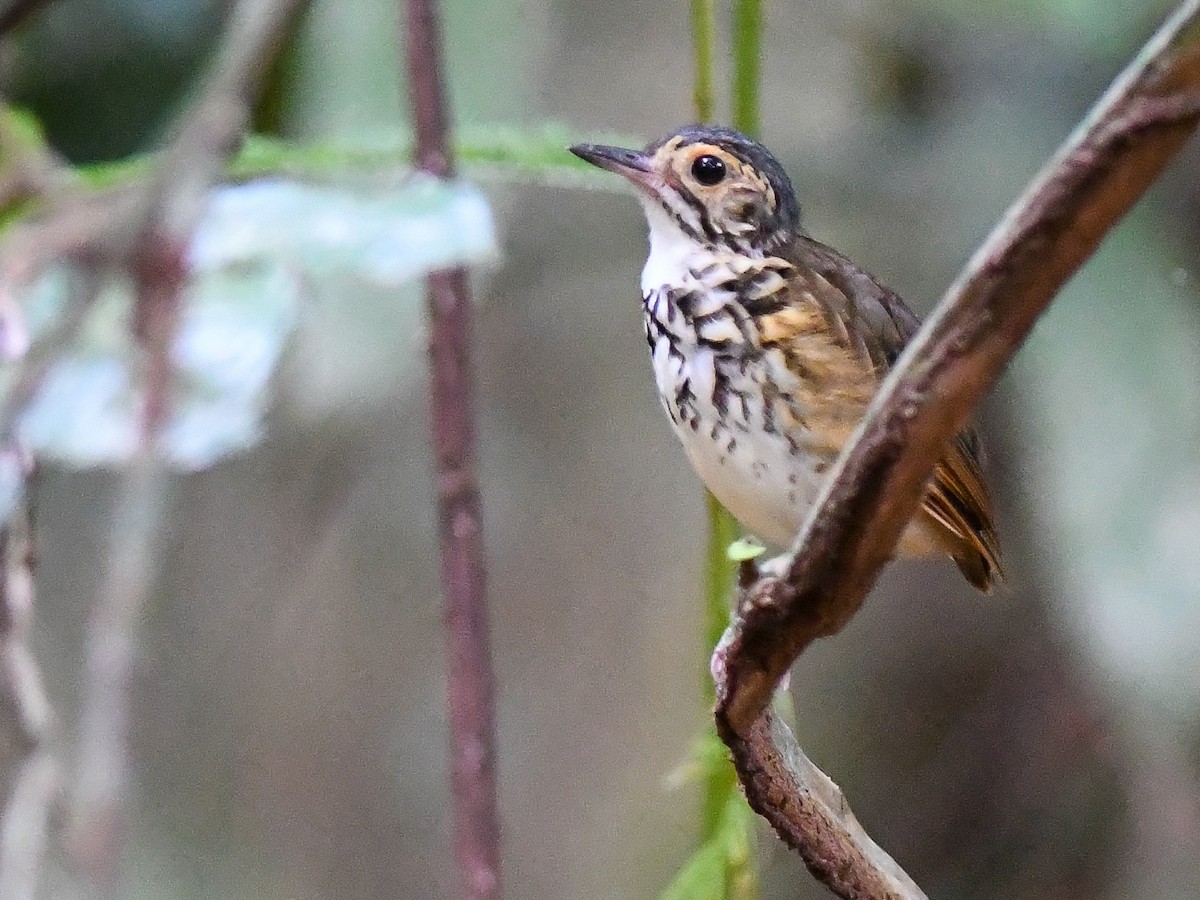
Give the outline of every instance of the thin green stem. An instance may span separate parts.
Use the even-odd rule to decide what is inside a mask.
[[[738,537],[739,529],[737,523],[712,494],[706,491],[708,530],[705,571],[705,627],[704,640],[708,649],[715,647],[730,622],[730,594],[733,587],[736,565],[729,557],[727,551],[730,544]],[[711,700],[715,699],[715,689],[710,675],[705,671],[704,678],[707,698]]]
[[[711,493],[706,492],[708,535],[705,569],[705,618],[704,637],[706,650],[713,648],[728,624],[728,595],[732,585],[733,567],[727,556],[726,547],[736,535],[733,521]],[[695,76],[694,87],[694,101],[697,120],[701,122],[712,121],[714,114],[715,0],[692,0],[691,5]],[[706,670],[702,677],[705,697],[710,704],[715,698],[712,681]],[[705,836],[709,833],[706,824]]]
[[[751,900],[757,896],[757,879],[752,857],[753,817],[738,788],[735,770],[716,740],[715,728],[709,727],[693,755],[701,785],[700,846],[663,897],[672,898],[694,895],[697,877],[704,878],[707,895],[732,900]],[[738,535],[740,527],[712,494],[706,492],[708,534],[705,560],[704,657],[718,644],[730,622],[730,602],[736,568],[727,550]],[[735,122],[746,131],[757,131],[759,30],[762,24],[759,3],[734,0],[735,46],[734,60]],[[694,96],[696,119],[704,123],[714,119],[715,0],[690,0],[695,73]],[[706,666],[703,676],[703,695],[709,704],[715,703],[715,687]],[[716,878],[724,882],[719,888],[713,882]]]
[[[692,32],[695,70],[694,77],[694,104],[697,120],[701,122],[709,122],[713,120],[715,111],[714,72],[715,38],[715,0],[691,0]]]
[[[735,127],[751,136],[758,136],[760,129],[761,41],[763,16],[761,0],[733,0],[732,25],[733,83],[733,111],[732,120]]]
[[[712,494],[706,491],[708,533],[705,562],[705,583],[704,646],[706,655],[716,646],[729,622],[730,593],[733,586],[735,565],[728,557],[727,547],[738,536],[738,525]],[[694,101],[697,120],[703,122],[712,121],[715,114],[714,82],[715,54],[715,0],[691,0],[692,28],[695,65]],[[717,760],[705,767],[702,801],[701,839],[706,842],[718,834],[732,792],[737,790],[735,773],[728,763]],[[715,689],[706,665],[702,674],[703,692],[707,703],[715,702]]]

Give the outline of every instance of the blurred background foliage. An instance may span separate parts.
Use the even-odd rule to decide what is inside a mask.
[[[982,414],[1011,576],[1008,592],[982,601],[943,563],[894,565],[848,630],[808,652],[792,677],[800,743],[845,790],[865,826],[933,897],[1196,897],[1200,892],[1200,161],[1194,144],[1054,305]],[[138,781],[125,897],[158,898],[454,897],[448,846],[440,636],[418,292],[359,276],[316,283],[301,302],[260,446],[177,481],[167,560],[143,642],[134,720]],[[492,200],[502,257],[478,275],[483,477],[493,592],[507,893],[529,899],[651,896],[668,884],[695,841],[697,797],[666,783],[706,719],[695,690],[702,617],[703,496],[660,416],[640,335],[636,275],[645,253],[642,216],[627,196],[565,187],[533,162],[519,181],[469,166]],[[891,0],[766,3],[762,136],[793,173],[811,231],[887,281],[924,313],[996,218],[1169,9],[1167,2]],[[692,117],[687,4],[573,0],[448,0],[446,25],[453,105],[465,137],[568,133],[657,135]],[[0,69],[9,98],[37,114],[54,146],[76,163],[102,162],[154,147],[192,89],[227,9],[221,0],[80,0],[54,4],[3,50]],[[387,0],[321,0],[306,17],[260,111],[260,125],[286,138],[339,146],[389,146],[404,126],[395,5]],[[38,650],[54,700],[67,717],[78,700],[82,626],[107,537],[114,476],[50,464],[41,482]],[[797,862],[768,839],[759,841],[764,898],[823,897]],[[398,166],[346,164],[342,175],[381,198],[404,182]]]

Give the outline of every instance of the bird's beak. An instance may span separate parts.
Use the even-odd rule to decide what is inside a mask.
[[[637,187],[651,193],[655,193],[662,180],[653,170],[650,164],[650,156],[642,151],[602,145],[588,144],[578,144],[570,147],[570,152],[582,159],[600,168],[623,176]]]

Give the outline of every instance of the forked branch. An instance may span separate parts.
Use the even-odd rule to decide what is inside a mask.
[[[824,882],[842,897],[922,896],[872,867],[873,855],[844,827],[853,819],[843,802],[828,808],[814,801],[816,787],[784,763],[799,752],[789,734],[774,727],[764,711],[781,676],[814,639],[837,632],[858,610],[917,506],[934,465],[950,439],[965,426],[980,398],[990,389],[1053,297],[1179,150],[1200,122],[1200,0],[1186,0],[1115,82],[1012,207],[968,263],[887,378],[857,432],[842,453],[795,544],[784,577],[760,577],[741,592],[738,622],[725,656],[724,676],[718,685],[717,726],[733,755],[749,799]]]

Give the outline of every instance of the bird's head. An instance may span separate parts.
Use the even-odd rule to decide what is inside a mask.
[[[799,228],[799,208],[791,182],[781,165],[763,146],[735,130],[723,127],[692,125],[680,129],[642,150],[587,144],[571,146],[572,153],[601,168],[622,175],[635,186],[647,215],[653,239],[657,230],[675,230],[684,238],[712,248],[725,248],[742,253],[771,253],[795,236]]]

